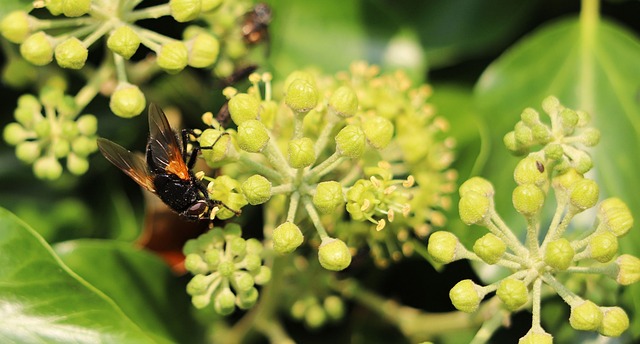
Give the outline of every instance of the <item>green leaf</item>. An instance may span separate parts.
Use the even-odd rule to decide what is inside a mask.
[[[203,330],[197,327],[197,321],[190,316],[191,302],[185,290],[185,281],[178,279],[161,259],[149,252],[134,248],[128,243],[109,240],[96,240],[86,239],[66,242],[55,245],[54,248],[64,262],[75,272],[103,292],[121,307],[123,312],[146,332],[181,343],[202,341]]]
[[[0,341],[12,343],[153,343],[152,338],[131,321],[111,299],[79,277],[67,267],[37,233],[23,222],[5,209],[0,208]]]

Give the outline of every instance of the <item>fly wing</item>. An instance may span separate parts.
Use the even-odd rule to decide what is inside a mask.
[[[160,168],[169,173],[175,174],[180,178],[184,180],[190,179],[189,170],[182,156],[181,147],[162,110],[156,104],[151,104],[149,110],[149,125],[150,129],[149,148],[151,150],[153,162]]]
[[[120,169],[140,185],[150,191],[155,193],[153,178],[148,169],[146,162],[142,157],[127,150],[121,146],[109,140],[102,138],[98,138],[97,141],[98,147],[107,160]]]

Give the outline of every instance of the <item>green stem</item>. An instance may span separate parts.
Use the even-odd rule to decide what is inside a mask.
[[[114,21],[108,21],[103,23],[94,31],[82,41],[85,47],[89,47],[96,41],[102,37],[109,31],[114,27]]]
[[[138,20],[147,19],[156,19],[163,16],[171,15],[171,9],[168,3],[150,7],[149,7],[131,12],[124,16],[123,20],[130,22],[134,22]]]
[[[295,219],[295,215],[299,206],[300,197],[300,193],[299,192],[295,192],[291,195],[290,200],[289,207],[287,215],[287,221],[293,223]]]
[[[542,329],[541,324],[541,293],[542,279],[538,278],[534,282],[532,290],[532,329]]]
[[[513,252],[522,257],[528,257],[529,254],[527,250],[520,241],[513,233],[502,219],[497,213],[493,207],[490,211],[490,221],[488,221],[487,228],[490,229],[493,233],[501,238]]]
[[[280,185],[271,188],[271,192],[272,196],[274,195],[281,194],[285,194],[293,192],[296,188],[295,187],[292,183],[289,183]]]
[[[335,152],[322,162],[305,173],[304,178],[311,183],[315,182],[317,180],[334,169],[336,165],[342,162],[346,158],[342,156],[337,152]]]
[[[314,225],[319,236],[321,240],[325,239],[330,237],[327,232],[322,223],[315,207],[309,197],[303,197],[302,202],[309,217]]]
[[[561,283],[554,278],[550,273],[545,273],[541,276],[545,283],[552,287],[563,300],[571,307],[576,306],[578,302],[582,301],[582,299],[568,289]]]
[[[77,17],[79,18],[56,19],[37,19],[33,28],[34,33],[36,31],[51,29],[70,27],[77,26],[81,26],[95,24],[96,22],[95,18],[89,17]]]
[[[539,243],[538,239],[539,229],[539,220],[538,216],[531,216],[527,218],[527,222],[526,245],[532,257],[539,257]]]
[[[285,178],[294,178],[293,173],[289,167],[287,162],[279,148],[277,146],[274,139],[270,138],[266,146],[263,150],[262,153],[268,160],[272,167],[276,169],[281,176]]]
[[[498,328],[500,328],[504,320],[506,313],[502,311],[496,311],[491,318],[485,321],[474,337],[470,342],[470,344],[480,344],[487,343]]]
[[[554,227],[550,227],[549,231],[546,236],[540,249],[544,252],[548,243],[560,238],[568,226],[574,216],[578,213],[577,209],[572,208],[574,207],[569,207],[567,212],[558,225]]]
[[[74,98],[75,102],[77,106],[77,112],[74,117],[78,115],[95,97],[99,92],[102,85],[109,79],[113,77],[114,70],[112,64],[107,61],[104,61],[93,77],[90,78],[88,83],[81,89],[78,92]]]
[[[595,96],[594,93],[595,89],[594,68],[594,49],[597,29],[598,29],[600,17],[600,5],[599,0],[581,0],[580,23],[580,48],[581,52],[580,71],[579,75],[581,80],[578,80],[579,90],[580,95],[578,98],[580,103],[579,108],[591,113],[595,110],[594,103]]]
[[[326,147],[329,140],[329,136],[333,131],[333,129],[340,119],[337,115],[333,114],[333,110],[328,110],[326,117],[326,123],[322,130],[317,139],[314,147],[316,156],[320,156],[322,152]]]
[[[239,161],[243,164],[251,169],[254,173],[259,174],[264,176],[268,179],[275,182],[282,182],[283,176],[279,172],[272,169],[254,160],[247,154],[242,153],[244,154],[240,154]]]

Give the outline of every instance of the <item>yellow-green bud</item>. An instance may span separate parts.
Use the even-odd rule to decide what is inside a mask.
[[[519,213],[527,217],[536,216],[542,208],[545,198],[545,194],[539,187],[532,184],[526,184],[524,185],[520,185],[515,188],[512,195],[512,201],[515,208]]]
[[[572,155],[573,160],[572,164],[579,173],[585,173],[589,171],[593,166],[593,162],[590,156],[587,152],[581,151],[577,151]]]
[[[518,185],[529,184],[533,184],[537,186],[541,186],[545,184],[547,180],[548,176],[547,171],[543,164],[543,162],[536,158],[531,156],[528,156],[520,161],[516,167],[514,171],[514,179]]]
[[[477,224],[481,224],[488,220],[487,218],[491,209],[491,204],[490,199],[486,196],[474,191],[469,191],[462,196],[459,202],[459,214],[462,221],[468,225]]]
[[[79,132],[83,135],[87,136],[95,134],[97,131],[97,119],[94,115],[86,114],[79,117],[76,122]]]
[[[188,62],[188,49],[184,43],[180,41],[172,41],[161,46],[157,56],[157,63],[160,68],[164,69],[167,73],[174,74],[179,72],[187,66]]]
[[[200,294],[196,295],[193,295],[191,301],[193,306],[197,309],[202,309],[209,305],[211,300],[210,295],[206,294]]]
[[[81,175],[87,172],[89,167],[89,164],[87,159],[72,153],[67,155],[67,168],[72,174],[77,175]]]
[[[144,109],[146,105],[146,100],[144,95],[137,86],[125,82],[119,84],[114,92],[111,96],[109,105],[112,112],[120,117],[129,118],[139,115]]]
[[[140,44],[140,39],[136,32],[130,27],[126,25],[122,25],[112,32],[107,41],[107,45],[110,50],[120,55],[127,60],[133,56],[137,50]]]
[[[209,286],[209,282],[204,274],[196,274],[188,283],[186,287],[187,293],[190,295],[196,295],[205,293],[208,286]]]
[[[254,276],[254,280],[256,284],[260,285],[264,285],[270,281],[272,274],[271,270],[269,267],[265,266],[260,266],[257,272]]]
[[[232,313],[235,309],[235,301],[236,297],[230,289],[231,288],[223,288],[218,294],[214,296],[214,309],[218,314],[223,315],[228,315]]]
[[[449,292],[449,296],[455,308],[466,313],[471,313],[476,311],[484,295],[479,289],[479,288],[471,279],[466,279],[457,283]]]
[[[593,235],[589,242],[587,250],[589,249],[591,258],[603,263],[610,261],[616,254],[618,249],[618,244],[617,237],[613,234],[609,232],[605,232]]]
[[[549,129],[546,125],[541,124],[537,124],[533,126],[532,127],[532,132],[533,138],[537,143],[541,144],[545,144],[549,143],[552,139],[552,135]]]
[[[568,193],[578,182],[584,179],[583,175],[579,173],[574,169],[570,168],[565,172],[553,178],[552,183],[553,187],[557,189],[562,192]]]
[[[23,11],[13,11],[3,18],[0,24],[0,31],[5,38],[14,43],[21,43],[28,37],[31,32],[31,26],[30,21],[31,19],[27,12]]]
[[[33,65],[24,59],[11,58],[7,60],[2,68],[1,77],[3,82],[8,86],[15,89],[24,89],[36,83],[38,77],[38,73],[36,69]]]
[[[569,134],[573,133],[578,123],[579,118],[577,113],[573,110],[566,108],[561,111],[559,115],[560,123],[562,127],[565,134]]]
[[[571,264],[575,255],[575,251],[568,240],[564,238],[560,238],[549,243],[547,246],[544,256],[544,260],[547,265],[557,270],[562,271],[567,269]]]
[[[44,2],[46,7],[52,15],[57,16],[61,14],[62,14],[62,12],[63,4],[64,0],[45,0]]]
[[[261,257],[257,254],[250,254],[248,248],[247,249],[247,253],[243,261],[245,265],[246,270],[250,272],[254,275],[258,272],[261,266],[262,262],[262,261]],[[248,245],[248,240],[247,243]]]
[[[63,139],[59,139],[61,140],[54,140],[51,144],[51,148],[56,158],[62,158],[68,155],[70,151],[70,145],[68,141]]]
[[[224,252],[220,249],[207,249],[204,254],[203,257],[204,263],[205,261],[207,265],[210,270],[217,270],[219,265],[223,258]]]
[[[592,207],[597,203],[599,195],[599,188],[595,181],[588,179],[584,179],[577,182],[573,187],[570,192],[570,199],[571,205],[575,207],[579,210],[583,210],[588,209]]]
[[[240,148],[248,152],[256,153],[262,151],[269,141],[270,138],[267,130],[263,123],[257,120],[247,120],[238,125],[238,144]]]
[[[531,129],[522,122],[518,122],[514,129],[515,139],[517,144],[523,146],[528,146],[534,143],[533,133]]]
[[[600,140],[601,135],[599,130],[595,128],[586,128],[581,134],[583,144],[589,147],[592,147],[598,144]]]
[[[342,86],[336,89],[330,98],[328,104],[330,109],[332,109],[335,113],[341,117],[346,118],[350,117],[356,114],[358,107],[358,99],[356,94],[353,89],[347,86]]]
[[[345,310],[345,306],[343,300],[339,297],[334,295],[330,295],[325,298],[323,302],[323,306],[328,316],[332,320],[341,320],[344,316]]]
[[[456,253],[459,243],[458,238],[450,232],[446,231],[437,231],[430,235],[427,248],[429,253],[434,260],[440,263],[447,264],[455,260],[456,260]]]
[[[326,323],[327,317],[326,313],[322,307],[316,303],[314,303],[308,307],[304,315],[305,324],[309,327],[313,329],[319,328]]]
[[[237,125],[241,124],[247,120],[254,120],[258,118],[260,107],[260,102],[255,96],[244,93],[240,93],[231,98],[228,103],[228,107],[230,115],[233,121]]]
[[[341,184],[335,181],[329,181],[325,182],[322,182],[317,185],[315,194],[313,196],[313,203],[319,212],[325,214],[333,213],[337,207],[344,204],[345,200]]]
[[[22,125],[16,122],[12,122],[5,126],[3,133],[4,140],[11,145],[16,145],[21,142],[28,138],[28,133]]]
[[[602,307],[603,315],[602,323],[598,329],[598,332],[603,335],[609,337],[616,337],[620,336],[623,332],[627,330],[629,326],[629,317],[623,309],[619,307]]]
[[[317,84],[316,83],[314,76],[307,72],[301,71],[294,71],[288,75],[284,82],[283,87],[284,90],[287,90],[292,83],[297,79],[301,79],[308,82],[313,85]]]
[[[553,336],[545,332],[536,332],[532,329],[523,337],[519,338],[518,344],[553,344]]]
[[[34,130],[39,139],[40,138],[45,139],[49,137],[51,133],[51,126],[50,122],[45,120],[42,120],[37,122],[34,128]]]
[[[264,177],[256,174],[248,178],[242,185],[242,190],[250,205],[256,205],[264,203],[270,199],[271,195],[271,189],[272,185],[270,181]]]
[[[358,126],[354,125],[347,125],[339,132],[335,138],[336,142],[336,149],[338,153],[344,156],[351,158],[359,158],[363,154],[365,147],[365,135],[363,131]]]
[[[547,113],[550,114],[558,111],[558,108],[561,106],[559,100],[554,96],[548,96],[543,100],[542,105],[543,110]]]
[[[297,169],[302,168],[309,166],[314,163],[316,159],[314,146],[314,142],[310,139],[306,137],[300,138],[289,141],[288,148],[288,161],[290,166]]]
[[[199,16],[201,9],[202,4],[202,0],[170,0],[169,5],[171,10],[171,14],[177,22],[185,22],[190,21],[195,19]]]
[[[40,145],[34,141],[25,141],[17,144],[15,152],[17,158],[22,161],[30,164],[34,162],[39,156],[40,158],[41,150]]]
[[[474,244],[473,250],[482,260],[488,264],[493,264],[497,263],[506,251],[506,246],[505,242],[493,234],[489,233],[478,239]]]
[[[349,266],[352,258],[349,249],[343,240],[332,238],[324,238],[319,248],[318,257],[321,266],[328,270],[335,271],[339,271],[343,270]]]
[[[493,197],[495,193],[493,185],[487,180],[483,178],[479,177],[472,177],[463,183],[459,188],[459,194],[462,198],[468,191],[473,191],[490,198]]]
[[[206,149],[202,150],[202,155],[205,160],[210,166],[215,167],[215,164],[223,160],[227,157],[231,143],[230,135],[222,135],[222,131],[215,129],[205,129],[198,139],[198,141],[202,147],[213,147],[210,149]]]
[[[497,297],[498,296],[508,309],[514,311],[526,304],[528,300],[528,295],[529,295],[527,287],[523,281],[513,278],[507,278],[502,280],[496,292]]]
[[[289,253],[293,251],[302,244],[303,240],[303,234],[297,226],[291,222],[285,222],[277,227],[273,232],[273,237],[272,237],[274,249],[277,253],[284,254]]]
[[[601,326],[603,317],[603,312],[597,305],[590,301],[586,300],[578,305],[571,308],[570,317],[569,319],[571,327],[577,330],[588,331],[595,331]]]
[[[43,32],[39,31],[31,35],[24,40],[20,46],[20,53],[26,60],[35,65],[40,66],[46,65],[52,61],[54,52],[54,48],[51,41],[51,38]]]
[[[260,119],[267,127],[267,128],[272,129],[274,126],[276,116],[278,112],[278,103],[272,100],[270,101],[265,101],[260,104],[260,111],[259,109]]]
[[[258,290],[254,286],[248,290],[243,292],[238,293],[236,300],[236,303],[240,309],[247,310],[254,306],[257,301],[259,294]]]
[[[58,161],[55,157],[43,156],[35,161],[33,167],[34,173],[38,178],[42,179],[55,180],[59,178],[62,174],[62,167]]]
[[[63,0],[62,3],[62,12],[65,16],[70,17],[78,17],[88,13],[91,7],[91,0]]]
[[[503,138],[503,142],[506,148],[516,154],[520,152],[522,148],[518,142],[516,141],[515,132],[513,131],[509,131]]]
[[[298,113],[305,113],[315,108],[318,102],[319,93],[317,88],[314,83],[308,81],[303,79],[296,79],[291,82],[286,90],[285,99],[285,103],[294,111]]]
[[[377,149],[382,149],[386,147],[392,139],[394,131],[394,127],[392,123],[388,119],[378,116],[374,116],[366,119],[362,124],[362,128],[365,134],[368,143],[373,147]]]
[[[71,146],[73,152],[81,157],[86,157],[97,150],[97,141],[95,137],[79,136],[72,141]]]
[[[254,287],[254,281],[252,276],[247,271],[237,270],[232,275],[230,280],[235,290],[239,292],[245,292]]]
[[[88,50],[81,41],[74,37],[72,37],[57,45],[55,49],[55,55],[56,61],[60,67],[71,69],[81,69],[85,65],[88,55]]]
[[[634,220],[630,211],[626,204],[618,198],[608,198],[601,202],[598,209],[598,218],[601,224],[608,230],[618,237],[625,235],[630,230],[633,225]]]
[[[556,143],[551,143],[553,144],[549,144],[544,148],[545,158],[549,160],[557,160],[561,159],[564,154],[564,150],[561,145]]]
[[[617,283],[624,285],[629,285],[635,283],[640,280],[640,259],[634,256],[627,254],[623,254],[616,259],[615,263],[618,267],[618,272],[616,278]]]
[[[534,109],[532,108],[525,108],[521,114],[521,119],[524,124],[530,127],[540,123],[539,113]]]
[[[218,40],[212,35],[205,33],[199,33],[190,41],[189,57],[188,64],[193,67],[198,68],[210,67],[217,59],[219,52],[220,45]]]
[[[190,272],[194,274],[204,274],[209,272],[207,264],[200,255],[195,253],[191,253],[186,255],[184,263],[186,269]]]

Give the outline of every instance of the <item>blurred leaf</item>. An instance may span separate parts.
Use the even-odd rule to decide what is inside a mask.
[[[33,0],[4,0],[0,2],[0,18],[4,17],[7,14],[13,11],[18,10],[30,11],[33,7]]]
[[[121,308],[124,313],[145,331],[180,343],[201,341],[203,331],[197,327],[197,323],[190,315],[191,302],[185,290],[185,284],[180,281],[160,258],[150,253],[133,247],[128,243],[106,240],[93,240],[85,239],[56,244],[54,248],[64,262],[76,273],[106,294]]]
[[[111,299],[79,277],[66,266],[36,232],[19,219],[5,209],[0,208],[0,297],[0,336],[3,342],[32,343],[118,343],[126,342],[145,343],[157,342],[161,337],[151,337],[130,320]]]

